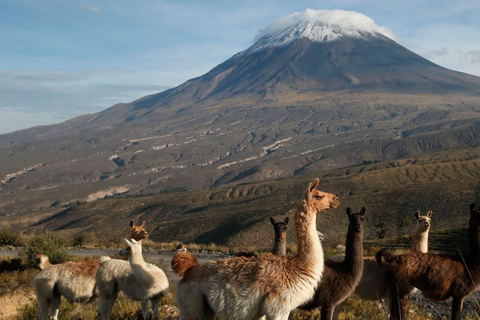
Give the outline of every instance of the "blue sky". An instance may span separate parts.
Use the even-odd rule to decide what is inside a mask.
[[[83,114],[97,112],[120,102],[129,102],[148,94],[158,92],[200,75],[252,44],[258,30],[265,27],[274,19],[308,9],[340,9],[360,12],[375,20],[376,24],[391,29],[400,43],[415,52],[445,67],[480,76],[480,4],[479,0],[441,1],[406,0],[397,2],[376,0],[296,1],[266,0],[244,1],[216,0],[188,1],[112,0],[108,1],[0,0],[0,134],[36,125],[55,123]]]

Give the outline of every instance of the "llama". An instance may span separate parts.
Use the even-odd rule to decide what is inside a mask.
[[[387,277],[387,272],[388,266],[378,264],[374,257],[365,257],[363,273],[354,293],[362,300],[380,300],[388,297],[388,287],[389,283]],[[431,224],[432,211],[428,211],[427,216],[422,216],[419,210],[417,210],[414,215],[417,221],[415,230],[411,238],[411,252],[428,252],[428,236]],[[333,319],[337,320],[343,306],[343,302],[335,308],[334,316]]]
[[[287,217],[282,221],[278,222],[272,217],[270,217],[270,221],[274,227],[275,235],[274,243],[272,251],[273,255],[282,256],[286,255],[286,234],[289,218]],[[253,257],[257,258],[258,254],[254,252],[238,251],[233,254],[234,257],[244,257],[248,258]]]
[[[329,320],[333,319],[333,314],[337,305],[349,297],[354,291],[362,275],[364,262],[363,259],[363,246],[362,242],[363,236],[363,223],[365,212],[364,206],[359,213],[352,213],[350,206],[346,210],[349,221],[346,243],[346,251],[344,261],[325,260],[324,273],[312,299],[298,308],[310,311],[321,306],[321,320]]]
[[[270,221],[272,224],[274,228],[275,236],[274,243],[272,251],[273,254],[278,256],[282,256],[286,255],[286,235],[289,218],[287,217],[282,221],[276,222],[273,217],[270,217]]]
[[[401,255],[395,255],[386,249],[376,253],[380,261],[382,255],[389,265],[388,274],[391,283],[389,292],[391,319],[402,319],[406,312],[408,297],[413,286],[419,289],[426,298],[437,301],[441,301],[453,297],[451,319],[456,320],[461,319],[464,297],[480,288],[480,210],[475,208],[474,202],[470,206],[470,215],[468,231],[468,236],[470,247],[470,253],[466,256],[459,255],[455,256],[433,254],[417,252],[413,252]]]
[[[96,286],[95,275],[101,262],[110,259],[103,256],[100,260],[94,259],[78,262],[67,262],[52,265],[46,255],[38,255],[37,260],[38,266],[42,271],[35,276],[33,283],[40,309],[39,318],[41,320],[47,319],[49,307],[50,309],[50,319],[57,320],[59,308],[62,296],[71,301],[82,303],[90,302],[96,298]],[[146,232],[143,228],[145,222],[140,226],[135,227],[132,219],[131,226],[131,237],[139,241],[148,236]]]
[[[99,304],[98,309],[99,319],[109,319],[119,291],[122,291],[128,298],[141,301],[142,315],[145,320],[148,316],[148,301],[151,301],[153,315],[152,319],[158,318],[159,303],[161,298],[168,294],[169,288],[169,282],[163,270],[152,264],[146,263],[143,258],[141,245],[133,239],[129,241],[125,239],[128,245],[128,247],[120,252],[121,255],[129,257],[127,261],[116,259],[112,259],[102,262],[96,274],[96,278],[99,295]]]
[[[212,319],[216,313],[219,319],[240,320],[260,319],[263,315],[268,320],[287,320],[290,312],[299,305],[310,299],[323,273],[323,250],[316,232],[316,213],[330,208],[335,208],[340,204],[337,196],[316,190],[319,180],[315,179],[309,186],[301,200],[295,215],[295,223],[298,241],[298,253],[296,257],[286,256],[281,257],[270,254],[261,255],[257,258],[232,258],[213,261],[203,264],[198,264],[195,256],[189,252],[176,254],[172,261],[172,269],[178,274],[183,276],[176,289],[176,303],[179,310],[181,320],[194,319]]]

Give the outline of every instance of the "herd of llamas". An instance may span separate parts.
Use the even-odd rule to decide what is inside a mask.
[[[387,300],[391,320],[402,319],[406,313],[408,296],[415,290],[420,290],[426,298],[433,300],[443,300],[453,297],[451,319],[461,319],[464,298],[479,288],[480,281],[480,211],[471,203],[468,233],[470,254],[456,256],[427,253],[432,210],[423,217],[418,210],[415,214],[417,224],[413,234],[410,253],[396,255],[388,250],[381,250],[373,257],[363,257],[363,224],[365,208],[356,213],[349,208],[345,209],[349,221],[344,255],[325,260],[321,242],[323,235],[316,230],[316,213],[339,206],[339,199],[336,195],[317,190],[319,180],[315,178],[301,198],[294,217],[298,246],[296,256],[286,255],[286,233],[289,220],[277,221],[271,218],[275,233],[273,253],[259,255],[243,253],[239,256],[199,264],[194,253],[178,250],[171,262],[172,270],[182,277],[176,288],[175,300],[181,320],[197,319],[247,320],[251,319],[286,320],[295,308],[306,310],[321,309],[321,319],[337,319],[345,301],[352,293],[364,300]],[[152,319],[158,318],[159,302],[169,291],[169,282],[163,270],[156,266],[145,262],[142,255],[142,240],[149,236],[144,228],[145,222],[137,227],[132,219],[130,240],[126,240],[128,246],[119,253],[129,261],[107,257],[80,262],[69,262],[51,265],[45,255],[38,256],[38,265],[42,270],[35,278],[33,283],[40,308],[39,319],[57,319],[61,296],[80,303],[92,301],[98,296],[98,319],[109,319],[119,291],[131,299],[141,301],[143,319],[149,317],[149,300],[152,308]]]

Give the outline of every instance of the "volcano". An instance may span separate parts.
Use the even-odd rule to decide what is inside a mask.
[[[12,213],[44,207],[53,207],[78,201],[90,201],[117,193],[173,192],[284,177],[367,163],[418,156],[430,153],[446,155],[480,145],[480,78],[440,67],[398,44],[390,30],[376,25],[372,19],[356,12],[306,10],[277,20],[259,32],[253,45],[244,51],[236,54],[204,75],[190,80],[175,88],[125,104],[118,104],[100,113],[82,116],[56,125],[32,128],[0,136],[0,176],[2,183],[0,194],[0,211]]]

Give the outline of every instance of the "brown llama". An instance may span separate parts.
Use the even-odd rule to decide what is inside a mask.
[[[50,308],[50,319],[57,320],[59,308],[62,296],[71,301],[83,303],[91,302],[97,297],[95,276],[100,264],[111,258],[107,257],[100,258],[100,262],[96,259],[78,262],[66,262],[59,264],[50,264],[48,256],[43,255],[38,255],[37,260],[38,266],[42,271],[35,276],[33,283],[40,309],[39,318],[41,320],[47,319]],[[140,226],[134,226],[133,221],[130,223],[131,229],[131,238],[140,241],[148,236],[147,232],[143,229],[145,222]]]
[[[286,238],[287,228],[289,220],[288,216],[282,221],[278,221],[278,222],[272,217],[270,217],[270,221],[274,227],[275,237],[272,252],[272,254],[279,256],[283,256],[286,255]]]
[[[332,320],[334,311],[337,305],[349,297],[354,291],[361,278],[364,266],[363,255],[363,223],[365,211],[364,206],[359,213],[352,213],[351,209],[349,206],[346,211],[349,221],[346,243],[346,250],[345,257],[343,261],[326,260],[323,275],[312,299],[305,304],[300,306],[299,309],[312,311],[314,309],[321,307],[321,320]]]
[[[213,261],[199,265],[194,255],[188,252],[177,253],[172,260],[172,269],[177,273],[184,276],[176,288],[176,301],[181,320],[194,319],[213,319],[215,314],[222,320],[245,320],[260,319],[263,315],[268,320],[287,320],[290,312],[299,305],[309,300],[313,295],[316,287],[322,276],[324,263],[323,252],[316,230],[316,213],[330,208],[335,208],[340,204],[337,196],[316,190],[319,180],[315,179],[308,187],[300,202],[295,215],[295,223],[298,241],[298,253],[296,257],[286,256],[281,257],[270,254],[261,255],[257,258],[232,258]]]
[[[395,320],[403,318],[406,312],[408,298],[413,286],[419,289],[427,299],[438,301],[442,301],[452,297],[452,307],[451,320],[457,320],[461,319],[464,298],[473,292],[479,289],[480,283],[480,210],[476,209],[474,202],[470,206],[470,215],[468,231],[468,238],[470,246],[470,252],[467,256],[457,255],[443,255],[415,252],[399,255],[395,255],[387,250],[378,251],[377,256],[380,263],[382,255],[389,265],[388,276],[391,282],[389,294],[391,318]]]
[[[388,266],[384,264],[378,264],[375,259],[375,257],[365,257],[363,273],[354,293],[358,297],[363,300],[379,300],[387,298],[389,282],[387,276]],[[419,210],[417,210],[414,215],[417,221],[415,230],[411,238],[411,252],[428,252],[428,236],[431,224],[432,211],[428,211],[427,216],[422,216]],[[340,312],[341,312],[344,302],[343,302],[335,308],[333,320],[337,320]]]
[[[282,256],[286,255],[286,234],[289,218],[287,217],[282,221],[278,222],[272,217],[270,217],[270,221],[274,227],[275,237],[272,252],[273,255]],[[254,252],[238,251],[233,254],[234,257],[244,257],[248,258],[253,257],[258,257],[258,254]]]

